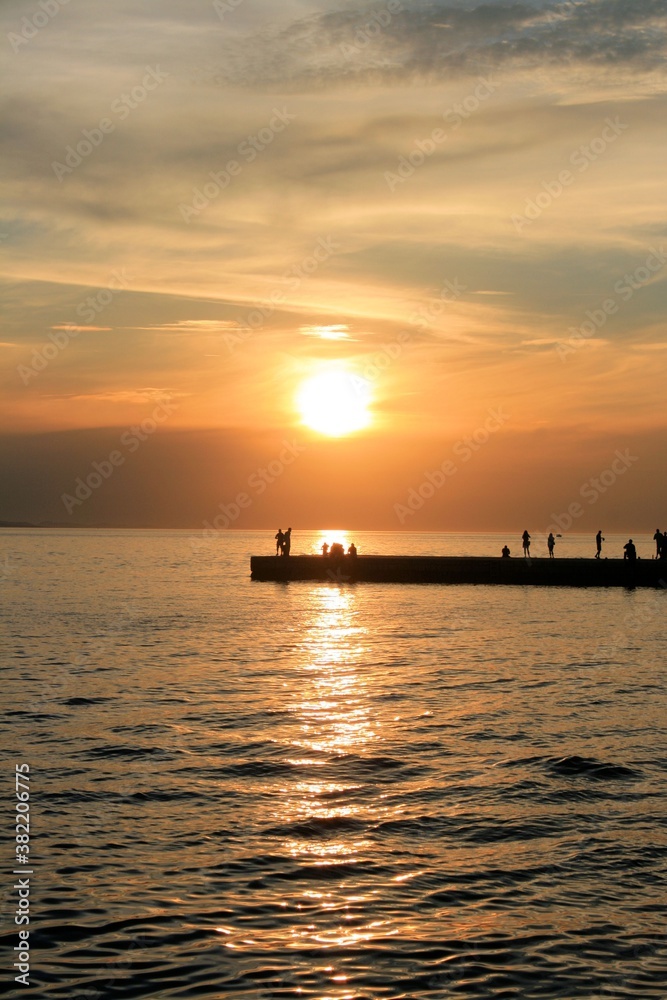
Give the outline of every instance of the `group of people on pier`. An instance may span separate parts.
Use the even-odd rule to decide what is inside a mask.
[[[662,532],[657,528],[653,538],[656,543],[655,559],[667,559],[667,531]],[[631,537],[623,547],[624,554],[622,558],[632,561],[637,559],[636,547]],[[524,557],[530,558],[531,534],[525,529],[521,537]],[[601,558],[602,543],[606,540],[599,529],[595,537],[596,548],[595,559]],[[556,538],[551,531],[547,538],[547,546],[549,558],[553,559]],[[509,558],[512,553],[506,544],[502,550],[502,558]]]
[[[325,558],[329,558],[335,561],[335,560],[343,558],[345,551],[343,546],[341,543],[335,542],[330,545],[326,542],[324,542],[321,548],[322,554]],[[347,550],[347,555],[351,558],[356,558],[357,554],[357,549],[354,543],[351,542]]]
[[[280,527],[275,535],[276,545],[276,556],[289,556],[291,547],[291,534],[292,530],[290,526],[284,533]],[[333,560],[342,559],[345,555],[344,547],[341,543],[335,542],[330,545],[325,542],[322,546],[322,555]],[[347,552],[347,556],[351,558],[356,558],[357,554],[357,549],[354,543],[350,543]]]
[[[291,526],[284,532],[280,528],[275,536],[276,542],[276,555],[289,556],[291,545]],[[342,559],[346,554],[343,545],[338,542],[330,543],[324,542],[321,547],[322,555],[332,560]],[[655,559],[667,559],[667,530],[662,532],[658,527],[653,537],[656,545]],[[635,545],[632,538],[623,547],[624,559],[632,561],[638,559]],[[521,537],[524,558],[530,558],[531,534],[525,529]],[[595,559],[601,558],[602,543],[606,540],[599,529],[595,537],[596,548]],[[554,550],[557,536],[550,532],[547,538],[547,547],[550,560],[554,558]],[[357,558],[357,549],[354,543],[350,543],[346,555],[351,558]],[[511,549],[505,544],[502,549],[502,557],[508,559],[511,555]]]

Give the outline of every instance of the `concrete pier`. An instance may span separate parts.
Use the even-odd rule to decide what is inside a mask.
[[[273,556],[251,556],[251,578],[258,581],[294,581],[414,583],[555,586],[582,587],[636,587],[667,588],[667,561],[579,558],[571,559],[472,557],[388,556],[362,555],[352,558],[347,556],[337,560],[315,555],[296,555],[287,557]]]

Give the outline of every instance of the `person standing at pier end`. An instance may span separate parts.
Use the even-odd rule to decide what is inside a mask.
[[[284,540],[285,536],[281,529],[279,527],[277,534],[275,535],[276,543],[276,555],[282,555],[283,551]]]
[[[552,532],[550,532],[547,541],[547,545],[550,559],[553,559],[554,557],[555,538]]]
[[[528,531],[524,530],[522,537],[522,541],[524,556],[529,559],[530,556],[530,541],[531,537]]]
[[[661,557],[662,551],[664,544],[664,536],[662,532],[657,528],[653,537],[653,538],[656,543],[656,551],[655,558],[658,559]]]
[[[596,553],[595,558],[598,559],[600,558],[602,542],[605,540],[603,539],[601,528],[597,533],[595,537],[596,545]]]
[[[282,549],[282,553],[285,557],[290,555],[291,541],[291,527],[288,527],[287,531],[284,533],[284,537]]]

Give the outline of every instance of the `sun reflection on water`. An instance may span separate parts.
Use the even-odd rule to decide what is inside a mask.
[[[287,707],[297,724],[291,735],[289,762],[297,770],[296,779],[285,785],[274,816],[286,830],[279,849],[299,865],[326,871],[327,887],[321,893],[311,889],[301,892],[292,904],[308,912],[311,921],[293,926],[288,947],[301,948],[306,940],[320,948],[351,947],[397,933],[389,920],[378,920],[372,904],[379,887],[364,884],[364,862],[373,854],[373,845],[361,828],[368,819],[368,805],[361,792],[367,779],[366,763],[381,739],[377,712],[374,708],[373,676],[364,663],[368,660],[368,635],[357,609],[355,592],[337,587],[315,587],[309,595],[309,613],[302,624],[297,662],[288,693]],[[338,968],[330,978],[338,986],[344,982],[344,975]],[[347,542],[342,532],[332,533],[336,541]],[[359,820],[360,830],[355,835],[354,822]],[[303,767],[304,777],[298,778],[298,768]]]
[[[362,751],[376,736],[371,721],[368,685],[361,668],[366,647],[367,631],[356,616],[354,592],[334,587],[314,589],[312,595],[314,607],[310,620],[306,622],[300,649],[302,659],[297,700],[292,708],[301,718],[301,738],[298,745],[318,752],[338,754]]]

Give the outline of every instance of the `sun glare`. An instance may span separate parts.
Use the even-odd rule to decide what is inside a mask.
[[[367,427],[371,421],[371,415],[368,409],[369,393],[367,381],[345,370],[337,369],[324,371],[305,380],[298,390],[296,402],[303,423],[312,429],[327,436],[338,437],[349,434]]]

